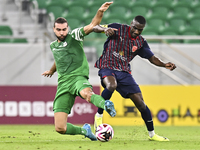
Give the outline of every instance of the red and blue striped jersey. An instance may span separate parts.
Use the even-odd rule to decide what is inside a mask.
[[[107,68],[110,69],[122,71],[131,72],[130,67],[131,69],[129,62],[137,55],[138,55],[143,58],[148,59],[154,55],[152,51],[150,49],[145,39],[140,35],[135,38],[132,38],[130,34],[130,26],[122,24],[114,23],[108,25],[108,27],[119,29],[115,32],[115,34],[107,38],[106,42],[104,44],[104,49],[102,54],[98,60],[96,61],[95,66],[96,68],[103,69]]]

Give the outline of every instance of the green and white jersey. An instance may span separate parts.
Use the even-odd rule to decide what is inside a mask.
[[[69,32],[65,40],[65,41],[58,43],[57,40],[51,43],[50,46],[52,53],[53,53],[56,65],[56,69],[58,74],[58,80],[61,79],[68,79],[72,77],[79,76],[86,76],[88,79],[89,73],[89,69],[88,62],[83,49],[83,44],[84,36],[86,36],[82,26],[82,28],[78,28],[73,30]]]

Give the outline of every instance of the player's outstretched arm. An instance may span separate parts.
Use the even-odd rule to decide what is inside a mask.
[[[93,31],[93,27],[99,24],[100,24],[101,20],[102,20],[103,14],[109,7],[113,2],[106,2],[103,4],[102,5],[98,10],[96,14],[92,20],[90,24],[84,27],[84,31],[87,35],[88,34]]]
[[[165,67],[165,68],[170,70],[171,71],[175,69],[176,67],[176,65],[170,62],[166,63],[162,62],[160,59],[153,55],[150,59],[149,57],[149,61],[153,64],[160,67]]]
[[[48,70],[41,74],[45,77],[50,77],[51,78],[54,73],[55,71],[56,73],[56,68],[55,61],[51,68],[52,69]]]
[[[103,31],[106,35],[107,36],[111,36],[116,33],[114,32],[118,30],[118,29],[106,27],[99,25],[97,25],[93,27],[93,31],[97,33],[102,33]]]

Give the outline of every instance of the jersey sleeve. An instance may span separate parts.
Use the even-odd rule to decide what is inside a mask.
[[[144,40],[144,43],[142,48],[140,48],[139,52],[138,50],[138,55],[143,58],[147,59],[151,58],[154,54],[151,50],[146,40]]]
[[[79,28],[77,28],[73,30],[72,30],[70,34],[71,34],[73,38],[79,41],[83,41],[84,40],[84,36],[86,36],[86,35],[84,31],[83,27]]]
[[[116,28],[117,29],[121,27],[121,24],[115,23],[110,23],[112,24],[108,24],[108,27],[112,28]]]

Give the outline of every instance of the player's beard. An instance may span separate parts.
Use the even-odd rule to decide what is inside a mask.
[[[132,31],[131,36],[134,38],[138,38],[136,37],[140,35],[141,34],[136,34],[133,32]]]
[[[63,36],[57,36],[56,34],[54,35],[58,38],[57,39],[63,42],[65,39],[67,35],[66,36],[62,35]]]

